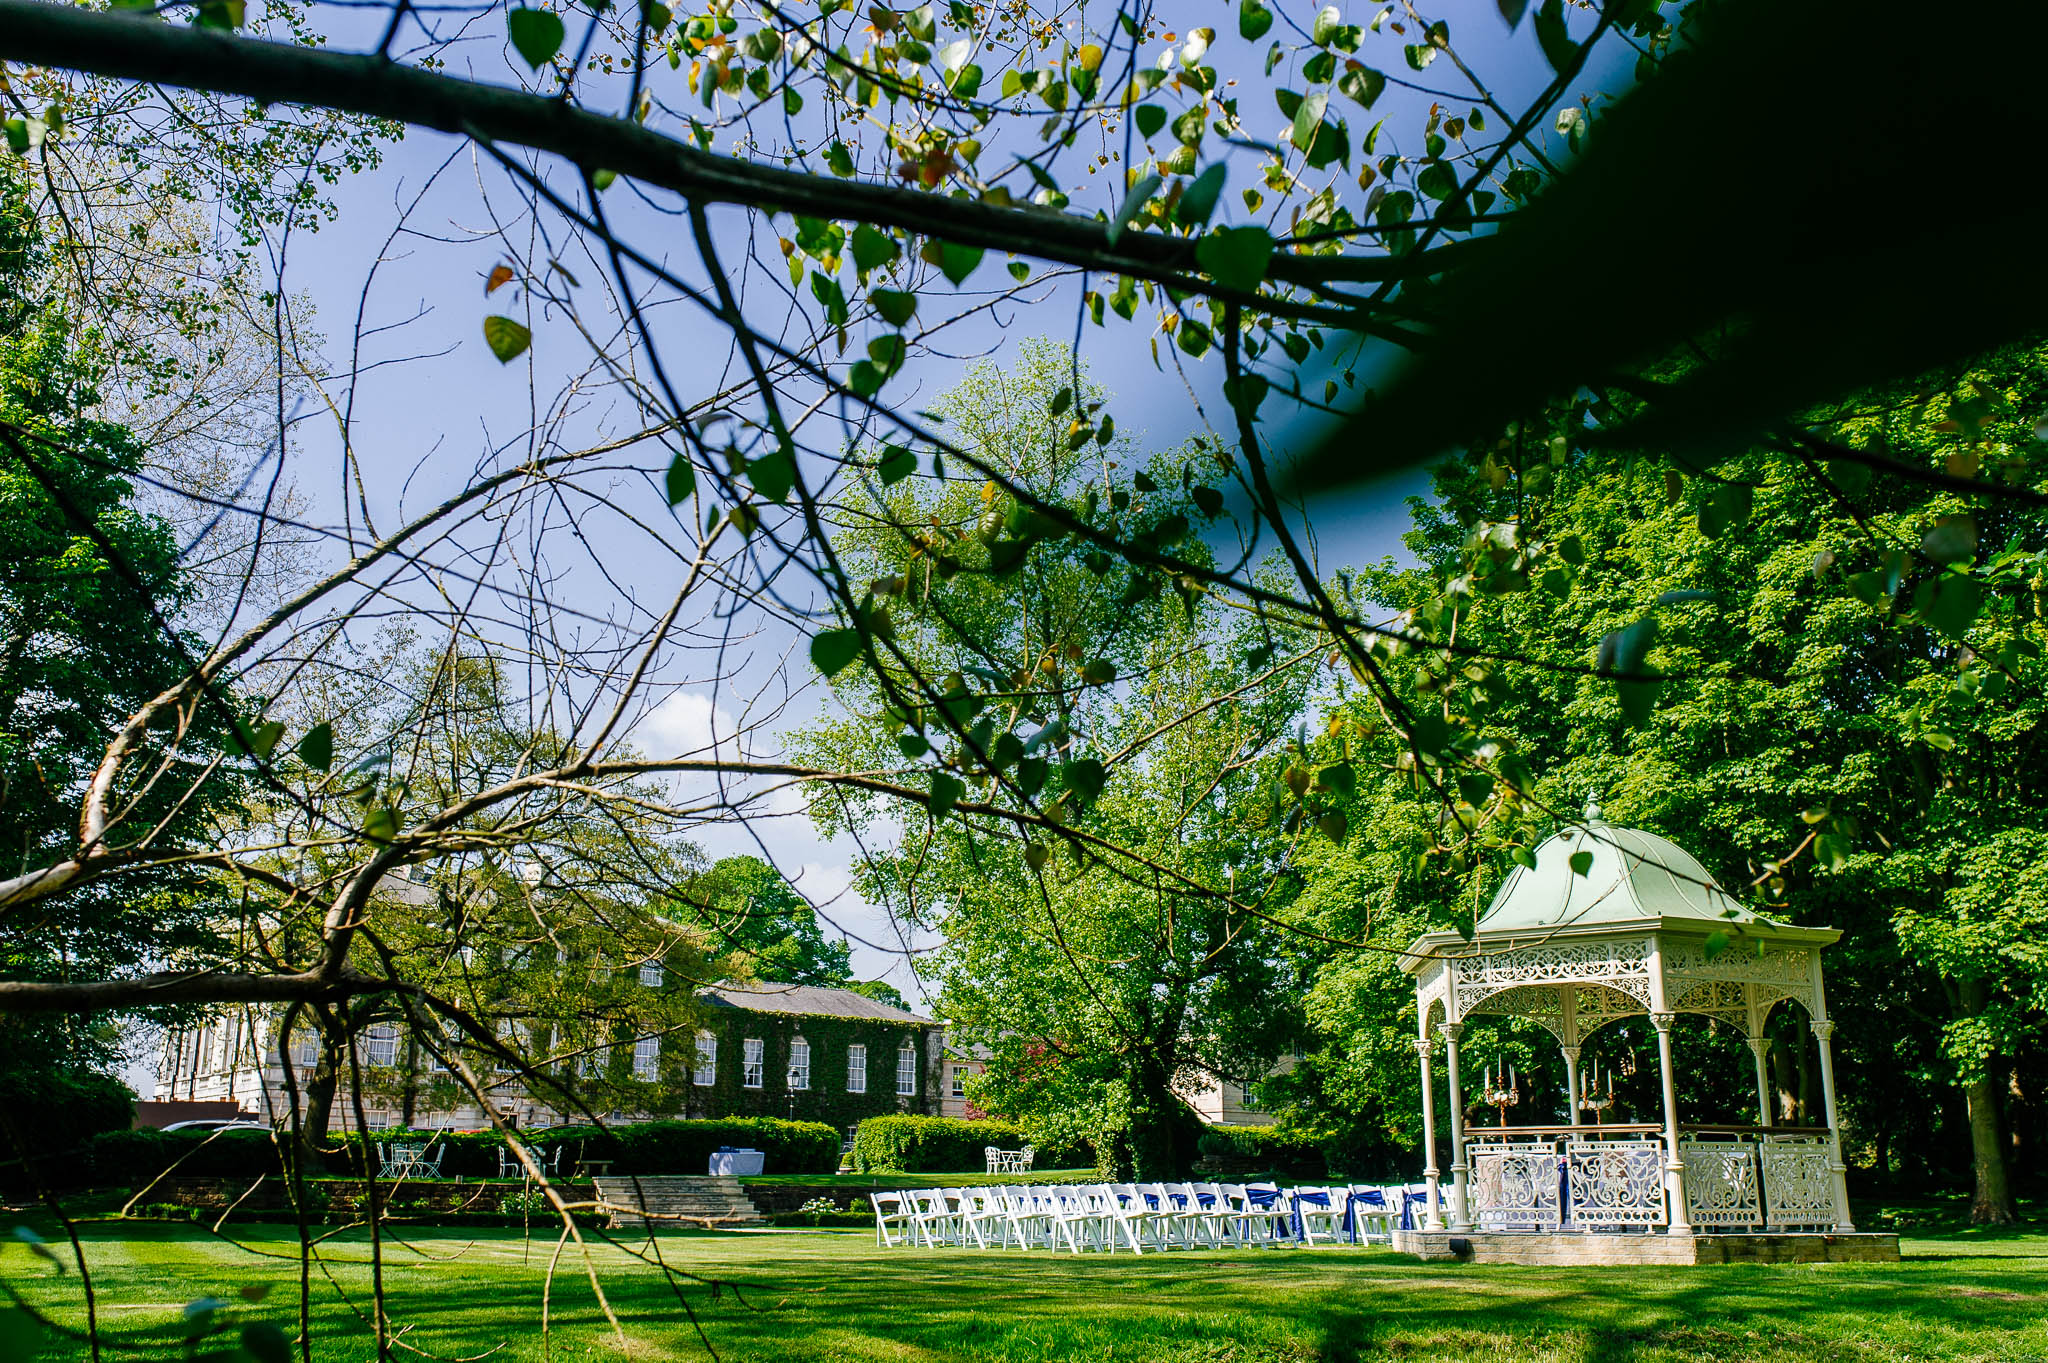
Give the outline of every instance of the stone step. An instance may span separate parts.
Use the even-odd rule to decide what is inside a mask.
[[[719,1227],[766,1224],[738,1181],[732,1177],[644,1176],[638,1178],[607,1176],[592,1180],[599,1199],[614,1208],[609,1224],[613,1228],[642,1228],[649,1224],[714,1225]]]

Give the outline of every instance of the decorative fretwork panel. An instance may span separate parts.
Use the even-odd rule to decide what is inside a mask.
[[[1768,1222],[1773,1228],[1834,1225],[1838,1215],[1832,1169],[1832,1144],[1825,1138],[1767,1136],[1761,1147],[1763,1189]]]
[[[1469,1148],[1472,1165],[1474,1208],[1479,1226],[1487,1230],[1556,1229],[1560,1221],[1561,1163],[1557,1147],[1551,1142],[1483,1143]]]
[[[1566,1155],[1572,1221],[1586,1227],[1625,1225],[1646,1226],[1663,1225],[1667,1221],[1663,1182],[1663,1145],[1657,1141],[1568,1141]]]
[[[1767,946],[1761,955],[1737,941],[1709,960],[1701,943],[1667,942],[1664,954],[1664,969],[1667,980],[1689,978],[1804,987],[1810,984],[1813,954],[1810,948]]]
[[[1755,1150],[1748,1141],[1685,1138],[1679,1142],[1689,1222],[1696,1226],[1754,1226],[1763,1223]]]
[[[1451,958],[1456,978],[1456,1013],[1461,1017],[1479,1007],[1487,998],[1519,987],[1561,984],[1588,984],[1621,993],[1647,1011],[1652,999],[1647,938],[1589,942],[1573,942],[1520,948]]]

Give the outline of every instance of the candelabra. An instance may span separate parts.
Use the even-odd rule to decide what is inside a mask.
[[[1519,1091],[1512,1065],[1506,1067],[1505,1081],[1499,1068],[1489,1069],[1486,1073],[1481,1096],[1483,1102],[1499,1111],[1501,1128],[1507,1127],[1507,1110],[1519,1103]]]
[[[1601,1091],[1597,1073],[1589,1074],[1583,1082],[1580,1094],[1576,1096],[1575,1103],[1579,1110],[1593,1112],[1595,1126],[1600,1125],[1603,1113],[1612,1107],[1615,1101],[1612,1092],[1612,1072],[1608,1071],[1605,1092]]]

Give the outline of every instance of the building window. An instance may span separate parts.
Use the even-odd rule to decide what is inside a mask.
[[[867,1063],[866,1048],[864,1044],[852,1044],[848,1050],[847,1079],[846,1089],[848,1093],[861,1094],[867,1092]]]
[[[502,1047],[515,1053],[519,1051],[524,1034],[517,1023],[509,1020],[501,1020],[496,1027],[496,1037]],[[514,1073],[518,1066],[510,1060],[503,1058],[498,1058],[493,1066],[497,1073]]]
[[[658,962],[643,963],[639,968],[639,980],[643,986],[654,988],[662,987],[665,980],[665,971],[663,965]]]
[[[693,1083],[697,1086],[710,1087],[716,1083],[717,1037],[709,1031],[700,1031],[696,1037],[696,1061],[693,1073]]]
[[[397,1064],[398,1030],[394,1023],[379,1023],[371,1026],[365,1032],[366,1062],[373,1067],[389,1068]]]
[[[807,1040],[797,1036],[791,1043],[787,1075],[787,1087],[794,1091],[808,1090],[810,1086],[810,1048]]]
[[[1257,1111],[1260,1106],[1259,1100],[1255,1086],[1250,1081],[1240,1085],[1240,1106],[1249,1111]]]
[[[743,1039],[743,1087],[750,1089],[760,1089],[764,1087],[765,1075],[765,1044],[761,1039]]]
[[[299,1031],[293,1035],[290,1049],[291,1061],[295,1067],[309,1069],[318,1064],[320,1046],[317,1034],[310,1031]]]
[[[896,1083],[896,1091],[899,1096],[914,1096],[917,1092],[917,1061],[916,1050],[911,1042],[905,1041],[899,1050],[898,1057]]]
[[[964,1099],[965,1095],[964,1083],[967,1073],[964,1066],[952,1066],[951,1071],[951,1096]]]
[[[660,1051],[660,1039],[653,1037],[637,1039],[634,1044],[633,1063],[633,1073],[636,1080],[651,1081],[657,1079]]]

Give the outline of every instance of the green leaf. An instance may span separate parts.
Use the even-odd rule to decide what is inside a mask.
[[[44,1333],[40,1324],[26,1312],[16,1307],[8,1306],[0,1309],[0,1358],[30,1360],[40,1356],[44,1341]]]
[[[1319,46],[1327,44],[1342,26],[1342,16],[1338,6],[1330,5],[1319,11],[1313,22],[1310,40]]]
[[[487,344],[494,356],[502,363],[508,363],[527,350],[531,340],[531,331],[524,325],[503,315],[490,315],[483,320],[483,333]]]
[[[1201,484],[1189,489],[1190,496],[1206,518],[1213,519],[1222,511],[1224,503],[1223,495],[1216,489]]]
[[[876,289],[869,292],[869,300],[879,315],[890,325],[900,327],[906,324],[915,313],[918,301],[915,293],[906,291]]]
[[[892,445],[886,448],[877,466],[877,475],[884,486],[893,485],[915,472],[917,460],[913,454],[906,446]]]
[[[983,69],[977,64],[969,63],[963,65],[949,77],[947,83],[950,90],[956,97],[963,99],[972,99],[977,96],[984,79]]]
[[[609,188],[617,179],[617,172],[601,168],[592,172],[592,185],[600,193]]]
[[[1312,147],[1316,131],[1322,124],[1328,100],[1327,93],[1318,92],[1301,97],[1291,116],[1290,140],[1296,148],[1306,152]]]
[[[1583,877],[1589,874],[1594,861],[1594,853],[1589,850],[1581,850],[1572,853],[1569,859],[1569,866],[1572,874]]]
[[[271,721],[263,724],[254,731],[252,746],[253,754],[260,758],[268,758],[281,740],[286,728],[281,722]]]
[[[1317,777],[1319,784],[1346,798],[1351,798],[1356,792],[1356,773],[1351,763],[1347,761],[1332,764],[1321,769]]]
[[[930,751],[931,744],[920,734],[913,732],[907,732],[897,737],[896,742],[899,749],[907,759],[917,760]]]
[[[1066,412],[1072,404],[1074,397],[1072,386],[1062,386],[1056,393],[1048,405],[1048,410],[1051,415],[1058,416]]]
[[[810,657],[815,667],[828,679],[835,676],[859,656],[863,646],[862,633],[856,628],[839,628],[820,632],[814,636],[810,645]]]
[[[941,273],[957,287],[979,266],[985,254],[984,248],[963,246],[948,242],[940,245],[938,263]]]
[[[333,759],[334,739],[332,725],[324,721],[311,727],[302,738],[296,750],[301,760],[309,767],[323,771],[330,769]]]
[[[860,223],[853,231],[851,246],[856,267],[863,276],[877,267],[894,262],[901,254],[901,244],[892,236],[866,223]]]
[[[1132,186],[1106,230],[1107,244],[1114,246],[1127,225],[1159,189],[1162,179],[1157,173],[1144,176]]]
[[[1009,274],[1017,281],[1021,283],[1027,280],[1030,274],[1030,266],[1026,261],[1014,260],[1008,263],[1006,267]]]
[[[1226,379],[1224,385],[1224,395],[1234,410],[1240,411],[1250,420],[1257,420],[1258,408],[1270,389],[1270,383],[1264,376],[1254,373],[1244,373],[1237,379]]]
[[[1196,259],[1201,268],[1223,287],[1249,292],[1256,290],[1265,277],[1276,248],[1275,239],[1261,226],[1221,228],[1206,234],[1196,244]]]
[[[242,1349],[254,1363],[289,1363],[293,1356],[290,1342],[279,1325],[269,1320],[246,1323],[240,1330],[240,1339]]]
[[[1105,685],[1114,681],[1117,675],[1117,670],[1113,662],[1107,659],[1097,658],[1089,661],[1083,666],[1081,674],[1084,683],[1095,685]]]
[[[1962,641],[1982,609],[1983,595],[1979,584],[1971,577],[1949,572],[1934,579],[1927,603],[1919,609],[1921,616],[1930,627],[1956,641]]]
[[[1728,931],[1724,929],[1716,929],[1709,933],[1703,944],[1703,952],[1706,960],[1712,961],[1725,952],[1732,939]]]
[[[1628,723],[1632,726],[1638,727],[1647,722],[1654,710],[1655,702],[1663,683],[1659,680],[1643,681],[1622,681],[1617,684],[1619,702]]]
[[[1083,758],[1067,763],[1063,769],[1066,788],[1075,793],[1084,802],[1091,802],[1100,794],[1107,776],[1102,763],[1094,758]]]
[[[1416,177],[1416,188],[1428,198],[1440,201],[1450,198],[1458,189],[1458,180],[1455,170],[1448,162],[1440,160],[1427,164]]]
[[[1336,83],[1336,89],[1364,107],[1370,109],[1384,90],[1386,83],[1384,75],[1376,69],[1351,62]]]
[[[1273,13],[1261,0],[1240,0],[1239,28],[1241,37],[1248,41],[1256,41],[1271,29],[1275,18]]]
[[[843,178],[852,177],[855,173],[855,166],[850,152],[843,141],[834,140],[826,149],[825,156],[828,168],[833,174]]]
[[[1133,112],[1133,117],[1141,137],[1148,139],[1156,135],[1165,124],[1168,116],[1165,108],[1152,104],[1140,104]]]
[[[1318,828],[1333,842],[1341,844],[1345,839],[1348,832],[1348,820],[1342,811],[1329,811],[1318,820]]]
[[[955,806],[965,790],[964,784],[958,779],[944,771],[933,771],[931,778],[929,809],[930,816],[935,821],[943,819]]]
[[[1537,38],[1546,59],[1554,70],[1561,72],[1577,57],[1578,48],[1568,35],[1562,0],[1545,0],[1535,16],[1534,25]]]
[[[748,461],[745,475],[757,493],[771,502],[781,503],[788,495],[794,484],[796,471],[792,453],[785,447],[763,457]]]
[[[398,831],[398,820],[396,811],[387,805],[377,805],[366,812],[362,831],[365,837],[372,841],[388,843],[394,839]]]
[[[1019,789],[1026,798],[1034,797],[1043,789],[1049,770],[1047,759],[1027,757],[1020,760],[1017,765],[1016,779]]]
[[[1973,558],[1978,550],[1978,532],[1973,516],[1959,513],[1941,516],[1921,539],[1921,552],[1934,562],[1945,566]]]
[[[695,477],[694,467],[687,454],[678,452],[673,458],[665,475],[665,487],[668,506],[674,507],[686,500],[694,493]]]
[[[1024,858],[1027,864],[1033,872],[1041,872],[1049,856],[1045,846],[1037,843],[1026,843],[1024,850]]]
[[[507,16],[508,35],[513,46],[535,71],[549,62],[559,52],[565,37],[565,28],[562,19],[551,11],[521,7],[512,9]]]
[[[1225,184],[1226,166],[1219,162],[1212,165],[1188,185],[1182,195],[1176,208],[1176,217],[1182,225],[1192,227],[1205,225],[1213,213]]]

